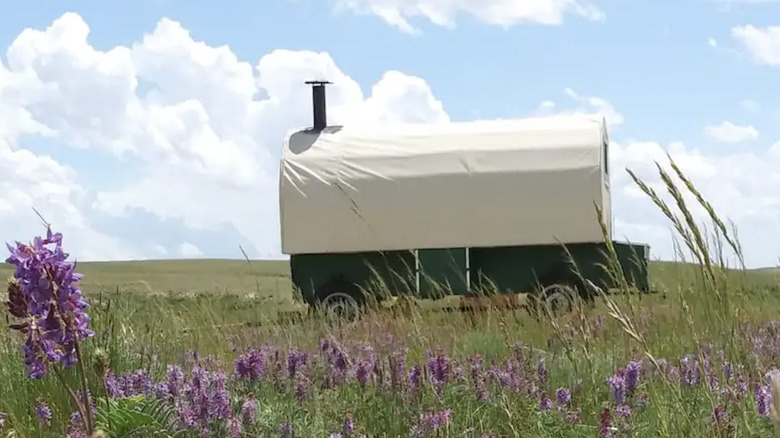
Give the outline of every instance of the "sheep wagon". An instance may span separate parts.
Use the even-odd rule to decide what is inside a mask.
[[[400,124],[327,126],[324,82],[308,82],[313,85],[314,127],[295,131],[286,136],[281,156],[280,179],[280,216],[282,252],[289,255],[292,281],[300,296],[311,308],[321,306],[334,310],[356,310],[379,290],[392,296],[409,295],[425,299],[437,299],[447,295],[478,296],[488,293],[504,296],[525,293],[544,299],[549,306],[570,305],[577,296],[592,302],[595,286],[607,291],[618,286],[615,279],[606,272],[608,242],[612,243],[626,279],[635,291],[648,292],[648,246],[613,241],[608,162],[608,131],[603,117],[570,116],[433,124]],[[602,221],[598,220],[596,205],[603,213]]]

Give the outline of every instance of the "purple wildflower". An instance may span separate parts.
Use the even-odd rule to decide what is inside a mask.
[[[441,395],[442,391],[449,380],[451,372],[451,359],[439,349],[434,356],[426,353],[428,360],[427,364],[430,374],[431,383],[432,383],[437,394]]]
[[[571,400],[571,392],[566,388],[558,388],[556,391],[556,399],[559,406],[563,406],[568,404]]]
[[[235,369],[235,373],[242,378],[251,381],[261,381],[265,376],[266,372],[267,352],[264,348],[260,350],[250,350],[244,354],[236,358],[234,363]]]
[[[299,404],[301,404],[306,400],[308,391],[308,382],[305,377],[301,376],[297,381],[296,390],[296,398]]]
[[[1,431],[4,424],[5,420],[5,414],[1,412],[0,413],[0,429]]]
[[[540,382],[542,383],[546,382],[547,378],[547,370],[543,356],[538,358],[537,367],[537,375]]]
[[[712,413],[711,418],[712,423],[720,425],[724,423],[728,420],[728,413],[726,409],[722,404],[718,404],[714,409]]]
[[[308,361],[308,357],[306,353],[293,349],[289,352],[288,357],[287,365],[288,371],[288,376],[290,379],[294,379],[301,368],[306,365]]]
[[[449,408],[441,411],[431,412],[426,412],[421,414],[416,425],[412,428],[411,435],[414,436],[427,436],[433,434],[450,423],[452,412]]]
[[[612,437],[611,416],[609,408],[604,408],[600,415],[600,433],[602,437]]]
[[[552,407],[552,401],[549,397],[546,392],[542,392],[540,395],[539,406],[540,410],[545,411],[550,410]]]
[[[630,406],[623,404],[622,405],[618,405],[615,409],[616,413],[623,417],[630,417],[632,412]]]
[[[421,384],[422,376],[422,369],[419,365],[415,365],[409,372],[408,381],[408,388],[410,395],[415,396],[419,393]]]
[[[230,438],[241,438],[243,435],[243,428],[242,421],[240,417],[231,417],[230,422]]]
[[[690,355],[683,357],[680,361],[681,375],[680,377],[682,385],[690,387],[697,385],[700,381],[701,377],[698,361]]]
[[[625,369],[624,376],[625,381],[626,391],[629,396],[633,395],[638,385],[639,378],[642,368],[642,362],[637,360],[633,360],[628,363]]]
[[[241,407],[241,418],[244,423],[252,423],[257,419],[258,405],[257,401],[254,397],[250,396],[243,403]]]
[[[393,389],[398,390],[403,386],[405,373],[404,370],[406,350],[394,351],[390,358],[391,370],[391,382]]]
[[[361,387],[365,387],[365,386],[370,379],[372,374],[371,365],[368,361],[364,360],[360,360],[357,365],[355,372],[355,376],[357,380]]]
[[[354,435],[354,422],[351,416],[347,415],[344,421],[344,423],[342,429],[342,433],[344,437],[353,437]]]
[[[52,412],[49,406],[43,401],[39,400],[35,408],[35,412],[41,426],[47,427],[51,425]]]
[[[167,399],[170,395],[170,391],[168,386],[167,383],[163,382],[158,382],[160,383],[155,384],[153,391],[156,397],[163,400]]]
[[[294,432],[293,425],[289,421],[285,421],[280,425],[279,432],[282,438],[291,438],[294,436]]]
[[[479,401],[486,401],[487,399],[486,380],[484,372],[484,361],[481,355],[476,355],[470,359],[470,372],[476,398]]]
[[[727,380],[731,380],[734,376],[734,365],[729,362],[724,362],[722,365],[722,371]]]
[[[757,389],[755,393],[755,401],[757,409],[758,415],[766,417],[769,415],[769,408],[772,402],[772,395],[769,387],[764,385],[760,385]]]
[[[617,374],[607,378],[607,381],[610,385],[611,394],[613,398],[616,405],[620,405],[625,402],[625,398],[626,386],[624,376]]]
[[[17,242],[15,247],[7,244],[10,255],[5,261],[15,266],[14,278],[9,281],[7,306],[10,315],[16,322],[9,327],[25,334],[27,338],[22,350],[30,378],[42,378],[45,374],[49,362],[60,363],[67,369],[77,361],[74,343],[95,335],[88,327],[90,319],[85,311],[89,306],[77,284],[84,277],[75,271],[76,265],[66,261],[69,255],[62,250],[62,233],[53,233],[48,226],[45,238],[37,237],[28,245]]]

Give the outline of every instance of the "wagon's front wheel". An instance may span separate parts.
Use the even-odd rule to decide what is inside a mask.
[[[363,296],[359,288],[354,284],[340,281],[330,283],[320,289],[317,293],[317,306],[321,308],[329,316],[347,320],[354,320],[363,308],[364,302]]]

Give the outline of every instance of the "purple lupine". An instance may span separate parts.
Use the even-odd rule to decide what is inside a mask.
[[[120,398],[125,396],[120,385],[113,371],[109,370],[106,375],[105,380],[106,391],[107,391],[109,397],[114,398]]]
[[[724,362],[722,365],[722,371],[727,380],[731,380],[734,376],[735,373],[733,364],[729,362]]]
[[[243,426],[242,421],[240,417],[230,417],[230,438],[242,438],[243,434]]]
[[[757,411],[760,416],[767,417],[769,414],[769,408],[772,403],[772,395],[769,387],[765,385],[761,385],[756,389],[755,396],[755,400]]]
[[[27,335],[22,350],[29,378],[41,378],[45,376],[48,363],[59,363],[68,368],[77,362],[75,343],[94,335],[88,328],[90,319],[86,311],[90,307],[77,284],[84,277],[75,271],[77,264],[67,262],[68,254],[62,250],[62,233],[53,233],[48,226],[46,238],[36,237],[29,246],[16,241],[16,247],[7,244],[10,255],[5,261],[15,266],[14,276],[8,283],[8,312],[15,322],[8,327]]]
[[[700,382],[701,376],[698,361],[690,355],[687,355],[680,359],[680,380],[683,385],[689,387],[696,386]]]
[[[603,437],[612,437],[611,415],[609,408],[604,408],[600,415],[600,435]]]
[[[616,413],[623,417],[630,417],[632,412],[630,406],[629,406],[625,404],[621,404],[623,405],[618,405],[615,409]]]
[[[163,382],[159,382],[154,385],[153,392],[156,398],[163,400],[168,400],[171,395],[169,388],[167,383]]]
[[[279,429],[280,436],[284,438],[293,438],[294,436],[294,429],[292,423],[288,421],[284,421],[280,426]]]
[[[479,355],[474,355],[470,361],[470,373],[475,395],[477,400],[483,402],[487,400],[486,379],[484,373],[484,359]]]
[[[545,362],[543,357],[539,357],[538,359],[537,366],[537,375],[540,382],[542,383],[546,382],[547,378],[547,370]]]
[[[430,380],[437,394],[441,395],[445,386],[449,381],[451,370],[451,361],[449,357],[440,350],[437,350],[435,355],[430,355],[427,351],[425,356],[428,356],[427,366],[430,373]]]
[[[405,350],[401,350],[393,352],[390,358],[391,368],[391,380],[392,386],[394,390],[399,390],[403,387],[404,383],[405,369],[404,371],[405,362],[405,358],[407,351]]]
[[[552,401],[549,397],[546,392],[542,392],[540,395],[539,402],[539,409],[543,411],[547,411],[551,409],[552,407]]]
[[[342,433],[344,437],[346,437],[350,438],[354,436],[354,422],[350,415],[347,415],[345,418],[342,429]]]
[[[625,379],[621,374],[616,374],[607,378],[607,382],[609,383],[610,387],[611,394],[616,405],[620,405],[625,402],[626,388]]]
[[[51,425],[52,416],[52,412],[48,404],[43,401],[39,399],[37,403],[35,408],[35,412],[41,426],[46,427]]]
[[[630,360],[625,369],[624,375],[626,391],[629,397],[633,395],[638,386],[639,378],[640,374],[642,370],[642,362],[638,360]]]
[[[571,400],[571,392],[566,388],[561,387],[556,390],[556,400],[559,406],[563,406],[567,405]]]
[[[442,428],[449,424],[451,420],[452,410],[448,409],[432,412],[425,412],[420,415],[417,422],[413,427],[411,433],[412,436],[427,436],[435,433]]]
[[[299,351],[295,349],[291,349],[288,355],[287,368],[288,372],[288,376],[291,380],[296,378],[298,371],[307,364],[308,360],[308,355],[304,352]]]
[[[747,383],[741,375],[738,378],[738,393],[740,398],[744,398],[748,391],[748,387]]]
[[[263,349],[257,350],[251,349],[244,354],[237,357],[234,362],[235,374],[242,378],[251,381],[261,381],[265,376],[266,372],[267,350]]]
[[[106,386],[110,397],[115,398],[119,398],[138,395],[150,395],[154,390],[154,383],[146,370],[140,369],[135,371],[123,374],[118,377],[111,371],[108,372],[105,379]]]
[[[67,438],[87,438],[80,412],[76,411],[71,414],[71,419],[66,430]]]
[[[221,419],[227,419],[231,411],[229,393],[227,387],[227,377],[225,373],[221,371],[215,373],[213,395],[212,393],[210,408],[212,418]]]
[[[728,413],[726,409],[722,404],[718,404],[714,409],[711,415],[711,423],[719,425],[725,423],[728,419]]]
[[[308,389],[309,385],[308,384],[308,380],[303,376],[299,376],[296,385],[296,399],[300,405],[307,399]]]
[[[258,407],[258,402],[254,397],[250,396],[242,403],[241,410],[241,418],[243,422],[251,424],[255,421],[257,417]]]
[[[408,381],[408,390],[410,395],[414,396],[418,395],[421,388],[422,380],[422,369],[419,365],[415,365],[409,372]]]
[[[365,387],[370,379],[372,374],[371,365],[368,361],[364,360],[360,360],[357,365],[355,371],[355,377],[361,387]]]

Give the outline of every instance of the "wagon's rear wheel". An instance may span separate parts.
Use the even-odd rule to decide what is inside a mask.
[[[567,313],[573,310],[577,302],[579,296],[576,290],[570,286],[557,284],[545,287],[541,293],[542,304],[547,312],[552,316],[556,316],[563,313]]]
[[[320,288],[317,293],[317,307],[324,311],[328,317],[333,317],[350,321],[356,319],[365,306],[365,299],[359,287],[351,283],[342,281],[334,281]]]
[[[566,284],[553,284],[544,287],[536,293],[530,294],[527,298],[527,310],[533,317],[537,318],[542,315],[553,317],[572,311],[578,303],[579,295],[575,288]]]

